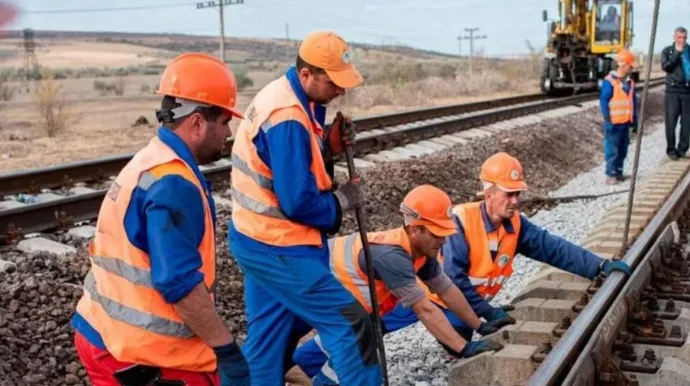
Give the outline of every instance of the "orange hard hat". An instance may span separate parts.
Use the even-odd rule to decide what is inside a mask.
[[[400,211],[405,215],[405,225],[420,225],[424,226],[433,234],[439,237],[444,237],[457,233],[456,228],[451,218],[452,203],[450,197],[443,191],[431,185],[420,185],[411,190],[405,197],[400,206]]]
[[[175,97],[209,106],[216,106],[228,110],[234,117],[243,118],[243,114],[236,109],[237,91],[237,84],[234,75],[230,69],[218,59],[208,54],[193,52],[179,55],[170,62],[162,74],[157,92],[158,94]]]
[[[524,176],[522,167],[519,161],[515,158],[504,152],[499,152],[488,158],[482,165],[479,179],[485,184],[485,189],[492,184],[496,185],[502,190],[506,192],[511,192],[527,190],[527,185],[524,180]]]
[[[620,64],[625,64],[634,67],[635,65],[635,57],[633,53],[626,49],[622,49],[624,50],[619,51],[616,56],[616,62]]]

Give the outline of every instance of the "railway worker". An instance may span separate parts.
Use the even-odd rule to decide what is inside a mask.
[[[604,121],[604,149],[606,164],[605,171],[607,184],[612,185],[624,180],[623,169],[630,139],[630,130],[637,131],[638,115],[636,89],[634,81],[628,77],[635,64],[635,57],[629,50],[621,50],[616,57],[618,68],[607,75],[603,81],[600,94],[600,106]]]
[[[661,68],[666,73],[665,110],[665,130],[667,146],[666,152],[668,157],[673,160],[684,157],[690,146],[690,47],[687,43],[687,30],[683,27],[677,27],[674,32],[674,43],[662,49]],[[681,127],[678,143],[676,143],[676,128],[679,118]]]
[[[453,329],[448,318],[463,320],[484,336],[499,330],[490,323],[482,322],[472,310],[460,291],[443,271],[436,258],[446,238],[457,232],[450,217],[451,199],[445,192],[431,185],[421,185],[409,191],[400,206],[403,225],[391,230],[368,233],[372,261],[377,278],[375,282],[380,315],[386,315],[398,304],[416,316],[438,340],[447,346],[450,353],[459,358],[471,357],[483,352],[502,349],[502,344],[491,340],[469,342]],[[368,313],[372,312],[365,258],[359,232],[329,240],[331,269],[334,275],[365,307]],[[338,381],[328,363],[326,351],[322,349],[319,335],[297,348],[294,360],[308,376],[314,378],[314,385],[337,385]],[[418,285],[418,280],[424,282],[431,291],[443,299],[449,310],[448,317],[425,296],[425,291]],[[383,329],[397,329],[394,324],[388,323]]]
[[[372,321],[362,305],[330,274],[327,235],[337,233],[344,212],[362,204],[358,182],[349,182],[335,189],[332,182],[332,160],[322,154],[338,154],[353,135],[352,124],[334,125],[328,135],[324,134],[326,106],[330,101],[362,83],[362,77],[351,61],[350,49],[345,41],[334,32],[318,32],[307,35],[300,45],[296,65],[289,68],[284,76],[271,82],[258,93],[245,112],[246,118],[238,128],[232,152],[232,176],[233,212],[228,228],[229,247],[244,276],[246,314],[248,322],[247,340],[242,349],[249,363],[253,386],[283,386],[286,370],[292,367],[291,359],[298,340],[313,328],[320,330],[323,343],[331,355],[335,371],[346,385],[381,385],[382,375],[376,351]]]
[[[499,327],[517,322],[506,313],[505,307],[494,307],[489,304],[513,273],[512,261],[517,253],[577,275],[592,279],[601,272],[608,276],[614,269],[630,275],[630,269],[625,262],[603,259],[584,249],[536,226],[518,212],[519,193],[527,189],[521,165],[518,160],[503,152],[499,152],[488,158],[481,167],[480,178],[484,189],[479,193],[485,197],[483,201],[460,204],[453,207],[451,217],[458,232],[447,237],[439,255],[439,261],[444,271],[461,291],[476,314]],[[399,306],[382,318],[384,326],[394,326],[397,330],[418,321],[416,315],[403,307]],[[473,329],[460,319],[451,319],[453,327],[465,340],[471,340]],[[444,300],[431,292],[425,284],[421,284],[430,300],[443,309],[449,309]]]
[[[479,177],[482,183],[484,200],[456,205],[452,211],[452,218],[459,232],[448,237],[441,251],[443,269],[464,294],[475,313],[489,321],[504,320],[508,315],[503,307],[494,307],[489,304],[513,273],[513,260],[517,253],[563,270],[593,280],[601,271],[607,276],[615,270],[631,275],[630,268],[625,262],[603,259],[581,247],[538,227],[518,212],[520,192],[527,190],[522,167],[517,159],[504,152],[499,152],[488,158],[482,165]],[[471,336],[473,330],[460,321],[454,327],[467,337]],[[427,291],[428,296],[438,305],[445,308],[444,300]],[[396,309],[391,317],[404,317],[402,310]]]
[[[201,53],[185,53],[173,59],[162,74],[158,90],[163,97],[156,115],[162,125],[146,147],[139,151],[117,176],[103,201],[99,214],[95,238],[90,246],[91,267],[84,281],[84,294],[78,303],[72,321],[77,353],[93,384],[97,386],[132,384],[152,385],[171,384],[202,385],[249,385],[249,367],[233,336],[215,310],[216,263],[215,258],[215,206],[210,187],[198,167],[219,159],[225,139],[231,134],[228,124],[232,117],[243,118],[235,107],[236,83],[233,73],[217,58]]]

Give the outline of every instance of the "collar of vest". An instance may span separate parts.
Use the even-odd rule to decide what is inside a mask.
[[[160,140],[177,154],[180,158],[186,162],[193,171],[200,182],[207,190],[209,185],[203,174],[201,172],[191,152],[185,143],[171,130],[161,125],[157,132],[157,135]]]
[[[313,111],[310,107],[310,103],[306,94],[299,80],[299,77],[295,66],[292,66],[287,70],[285,75],[294,93],[302,105],[302,106],[308,113],[310,120],[318,122],[323,127],[325,127],[326,108],[324,105],[314,104]]]
[[[492,223],[487,211],[485,201],[482,201],[479,206],[484,224],[485,230],[488,234],[489,233],[497,231],[497,229]],[[515,233],[513,225],[509,219],[504,219],[502,224],[505,229],[507,233]]]

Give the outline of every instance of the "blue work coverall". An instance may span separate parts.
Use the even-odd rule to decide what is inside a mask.
[[[603,259],[584,249],[544,230],[532,223],[521,215],[521,229],[518,238],[517,253],[558,268],[593,280],[598,273]],[[480,296],[468,278],[469,263],[469,247],[464,235],[464,228],[457,216],[451,215],[459,232],[446,238],[442,251],[444,258],[443,270],[463,293],[473,310],[478,316],[486,318],[494,308]],[[382,320],[386,334],[416,323],[418,318],[411,308],[399,304],[391,312],[383,316]],[[312,377],[319,373],[320,365],[325,359],[316,344],[309,342],[299,348],[299,365],[308,376]],[[474,331],[449,310],[441,307],[453,327],[469,342]],[[497,230],[490,221],[483,202],[481,208],[485,231],[489,233]],[[514,229],[510,221],[506,220],[502,223],[508,233],[513,233]],[[492,252],[492,257],[497,257]]]
[[[242,348],[250,368],[252,385],[269,386],[284,386],[284,375],[292,365],[292,355],[299,339],[313,328],[317,329],[325,346],[329,346],[330,364],[344,384],[361,385],[381,385],[382,377],[373,338],[373,325],[368,314],[355,298],[330,272],[327,234],[337,232],[342,220],[342,214],[333,193],[319,191],[310,168],[312,153],[308,131],[296,119],[278,123],[267,131],[259,130],[253,142],[262,161],[271,169],[273,188],[282,210],[291,221],[308,225],[321,231],[323,247],[300,245],[284,247],[265,244],[240,233],[230,219],[228,234],[230,252],[244,273],[246,315],[248,323],[247,340]],[[307,96],[300,83],[295,67],[291,67],[286,74],[293,91],[307,112],[311,112]],[[316,105],[310,117],[325,127],[326,106]]]
[[[606,164],[605,170],[605,174],[610,177],[619,177],[623,175],[623,169],[624,161],[627,155],[628,147],[630,139],[630,128],[637,129],[638,123],[637,95],[633,89],[633,122],[630,124],[620,124],[612,125],[610,116],[609,102],[613,95],[613,85],[608,80],[604,79],[601,87],[600,96],[600,106],[602,114],[604,118],[604,148]],[[630,80],[623,80],[623,89],[628,95],[631,91],[631,85]],[[617,79],[618,75],[614,72],[610,74]]]

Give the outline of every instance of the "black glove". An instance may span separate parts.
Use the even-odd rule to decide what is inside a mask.
[[[499,329],[503,327],[503,326],[516,324],[516,320],[512,317],[506,314],[506,316],[502,318],[493,320],[489,322],[488,323],[498,330]]]
[[[248,364],[239,347],[235,341],[226,345],[213,348],[217,358],[217,367],[221,382],[220,386],[250,386],[250,373]]]
[[[492,321],[502,319],[510,316],[505,312],[505,311],[503,307],[492,307],[492,310],[482,315],[488,321]]]
[[[491,351],[497,351],[501,350],[504,346],[500,343],[490,339],[485,340],[481,340],[468,342],[465,346],[462,351],[458,352],[451,352],[451,354],[457,358],[469,358],[477,355],[484,352]]]
[[[339,186],[337,190],[333,193],[340,204],[341,209],[344,213],[347,210],[362,207],[363,199],[360,186],[361,181],[358,177],[354,180],[351,180],[344,184]]]
[[[491,323],[482,322],[477,330],[476,330],[479,334],[484,336],[487,335],[494,333],[498,331],[499,327],[497,327]]]

